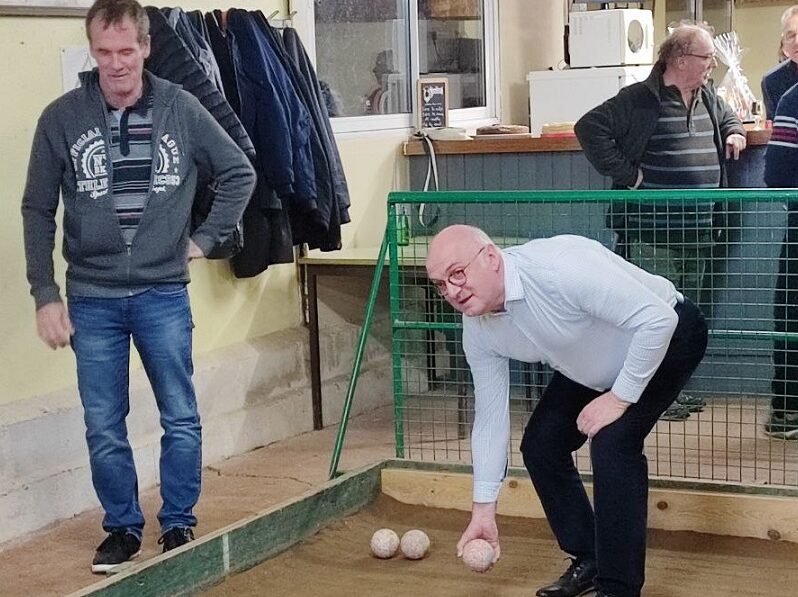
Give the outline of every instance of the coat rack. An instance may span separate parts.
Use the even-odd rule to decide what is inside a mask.
[[[275,10],[265,18],[271,26],[277,29],[283,29],[292,25],[293,18],[297,13],[299,11],[294,10],[288,13],[287,17],[283,19],[278,19],[274,18],[281,12],[279,10]]]

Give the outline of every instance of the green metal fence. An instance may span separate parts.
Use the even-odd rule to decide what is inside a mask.
[[[798,320],[792,327],[790,302],[798,302],[798,280],[792,284],[791,254],[782,255],[790,203],[798,200],[798,192],[790,190],[689,190],[681,191],[576,191],[393,193],[389,196],[388,247],[390,258],[390,304],[393,333],[393,357],[397,456],[421,460],[471,463],[469,432],[473,415],[473,388],[460,343],[461,319],[429,285],[423,268],[429,239],[446,225],[463,222],[484,229],[501,248],[564,232],[593,238],[647,269],[667,276],[704,311],[710,326],[710,342],[706,356],[685,392],[706,404],[682,408],[657,424],[646,443],[650,474],[661,478],[784,488],[798,487],[798,441],[789,440],[792,402],[798,405],[798,392],[790,387],[792,354],[796,361],[794,377],[798,388]],[[540,364],[511,363],[511,443],[508,454],[510,466],[522,466],[518,448],[525,424],[552,372]],[[590,473],[589,453],[585,447],[574,455],[580,471]],[[788,377],[787,382],[774,387],[774,374]],[[774,292],[778,283],[788,286],[786,292]],[[793,300],[788,290],[793,284],[797,289]],[[794,265],[798,276],[798,246]]]

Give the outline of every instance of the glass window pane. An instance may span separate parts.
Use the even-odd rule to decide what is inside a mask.
[[[733,4],[732,0],[702,0],[702,16],[703,20],[714,27],[716,34],[732,31],[732,20]]]
[[[727,32],[732,31],[732,16],[733,4],[731,0],[702,0],[702,20],[713,27],[716,35]],[[729,68],[720,60],[718,66],[711,75],[715,82],[716,87],[722,83]]]
[[[666,0],[665,7],[665,20],[667,25],[673,22],[678,22],[684,19],[696,19],[696,9],[695,0]]]
[[[315,16],[316,51],[318,76],[330,89],[331,103],[336,104],[335,116],[358,116],[380,114],[410,113],[408,41],[409,31],[406,0],[325,0],[316,3]]]
[[[486,106],[484,22],[483,0],[418,0],[419,28],[419,68],[421,77],[445,77],[449,79],[450,109],[481,107]]]

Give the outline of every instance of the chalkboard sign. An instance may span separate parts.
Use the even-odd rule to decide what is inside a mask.
[[[449,96],[448,91],[448,80],[445,78],[426,78],[418,80],[418,84],[419,128],[436,128],[448,126],[448,100]]]

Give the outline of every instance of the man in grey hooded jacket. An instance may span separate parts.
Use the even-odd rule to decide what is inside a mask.
[[[137,496],[137,478],[125,422],[129,410],[128,381],[130,338],[134,342],[152,386],[164,431],[161,441],[160,474],[163,505],[158,515],[164,552],[192,540],[196,519],[192,512],[200,493],[201,429],[192,380],[192,321],[187,289],[189,260],[203,257],[230,235],[252,192],[256,177],[245,155],[194,96],[142,69],[150,50],[147,14],[135,0],[97,0],[86,15],[86,30],[97,69],[82,75],[81,86],[51,103],[41,115],[34,138],[22,207],[28,279],[35,302],[38,334],[53,349],[70,344],[74,350],[94,487],[105,513],[103,527],[108,535],[98,548],[92,564],[93,572],[104,572],[139,554],[144,520]],[[199,168],[212,173],[218,188],[212,208],[205,222],[190,233],[190,217]],[[59,192],[63,202],[63,254],[67,264],[66,284],[67,310],[55,281],[53,258]]]

